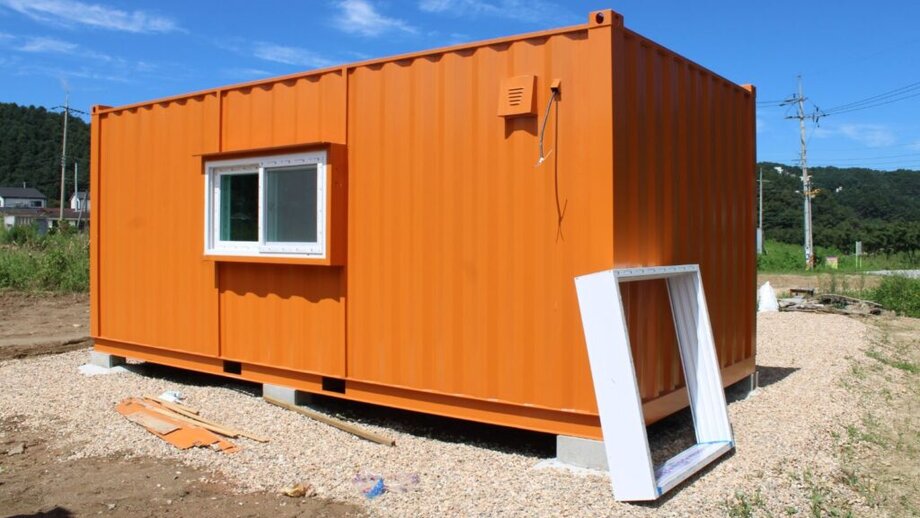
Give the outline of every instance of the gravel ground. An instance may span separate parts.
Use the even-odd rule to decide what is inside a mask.
[[[370,443],[261,401],[247,386],[159,367],[135,366],[133,372],[86,377],[76,371],[87,358],[86,350],[52,356],[0,362],[0,420],[19,415],[27,426],[54,431],[61,448],[72,457],[151,455],[218,472],[238,484],[240,491],[276,490],[295,481],[311,482],[320,497],[359,504],[371,514],[407,516],[478,515],[551,515],[584,516],[633,515],[677,516],[724,515],[739,495],[763,495],[765,510],[781,515],[793,509],[807,513],[810,491],[817,485],[831,487],[833,497],[847,502],[857,515],[871,515],[858,496],[833,482],[840,472],[831,435],[858,419],[859,409],[839,380],[867,343],[868,328],[860,322],[837,315],[777,313],[758,315],[758,363],[762,388],[729,406],[738,451],[653,505],[618,504],[612,497],[608,478],[603,473],[535,468],[546,457],[527,447],[497,447],[486,437],[469,437],[462,443],[435,430],[412,433],[411,414],[395,413],[391,426],[366,426],[397,438],[395,449]],[[204,416],[272,437],[267,445],[239,439],[243,451],[231,455],[200,449],[181,452],[118,415],[112,406],[125,397],[156,393],[180,389]],[[389,493],[367,502],[351,483],[356,474],[364,471],[385,474],[417,474],[420,481],[409,493]],[[653,429],[653,434],[680,441],[674,430]],[[685,418],[670,421],[687,425]]]
[[[872,275],[889,276],[901,276],[916,279],[920,279],[920,270],[881,270],[879,271],[870,271],[865,273]]]

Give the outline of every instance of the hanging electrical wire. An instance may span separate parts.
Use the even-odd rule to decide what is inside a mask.
[[[554,87],[550,89],[552,93],[546,107],[539,138],[539,157],[535,167],[541,166],[548,157],[554,150],[550,150],[549,154],[544,155],[544,140],[545,132],[550,113],[550,109],[553,103],[557,98],[559,87]]]

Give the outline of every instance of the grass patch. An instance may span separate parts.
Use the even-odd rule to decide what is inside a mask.
[[[87,235],[65,231],[41,236],[29,227],[14,227],[10,230],[0,230],[0,289],[8,289],[27,292],[41,291],[64,292],[87,292],[89,285],[89,244]]]
[[[912,279],[901,276],[887,276],[882,279],[880,286],[871,291],[871,298],[886,308],[895,311],[899,314],[916,318],[920,318],[920,279]]]
[[[742,491],[737,491],[732,499],[725,502],[724,508],[728,516],[734,518],[751,518],[757,515],[754,511],[760,511],[760,513],[769,516],[770,514],[766,508],[765,502],[759,489],[753,495],[749,495]]]
[[[766,273],[813,273],[829,272],[852,273],[863,271],[916,268],[917,264],[912,262],[906,253],[880,254],[862,255],[861,260],[861,265],[857,268],[855,255],[845,253],[835,248],[817,246],[815,251],[816,255],[815,270],[805,271],[804,256],[802,244],[793,244],[767,240],[764,245],[766,253],[758,255],[757,262],[759,272]],[[826,265],[825,260],[829,256],[836,256],[838,260],[838,269],[832,269]]]
[[[891,359],[876,349],[872,349],[865,352],[867,356],[888,366],[913,374],[920,372],[920,366],[908,360],[902,359]]]
[[[830,489],[813,475],[810,470],[806,470],[802,478],[807,490],[807,498],[809,506],[809,515],[814,518],[829,517],[850,517],[854,516],[853,512],[845,502],[841,502],[838,506],[834,501]]]

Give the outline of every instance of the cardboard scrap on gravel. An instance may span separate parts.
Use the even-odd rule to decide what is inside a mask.
[[[232,442],[222,439],[212,432],[207,430],[153,411],[143,400],[136,398],[128,398],[115,406],[117,411],[131,421],[142,426],[150,432],[180,449],[187,449],[193,447],[208,447],[228,453],[236,452],[240,449]]]

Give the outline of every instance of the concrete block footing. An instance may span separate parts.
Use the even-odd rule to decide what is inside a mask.
[[[112,368],[126,363],[126,358],[96,351],[90,351],[90,356],[89,363],[96,366],[106,368]]]
[[[759,386],[759,372],[755,370],[755,372],[748,376],[729,386],[725,390],[726,398],[727,402],[733,402],[745,399],[754,393]]]
[[[573,466],[604,471],[608,471],[606,452],[603,441],[582,438],[569,436],[557,435],[557,460],[563,463]]]
[[[268,397],[292,405],[304,405],[310,402],[310,394],[292,388],[268,384],[263,384],[262,388],[263,397]]]

